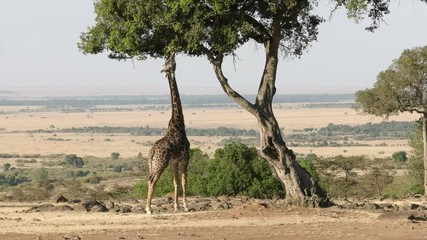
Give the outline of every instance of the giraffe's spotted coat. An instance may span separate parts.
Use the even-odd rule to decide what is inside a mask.
[[[184,119],[180,98],[175,76],[175,67],[176,67],[174,54],[171,54],[166,61],[164,70],[161,71],[165,73],[169,83],[171,95],[172,109],[172,116],[169,122],[167,131],[164,137],[155,142],[149,153],[149,168],[150,174],[148,182],[148,189],[146,210],[148,214],[151,214],[151,201],[156,182],[168,165],[171,165],[173,169],[175,194],[174,205],[175,212],[178,208],[178,166],[181,165],[183,196],[183,206],[185,211],[187,211],[186,194],[186,178],[189,159],[189,152],[190,144],[186,135]]]

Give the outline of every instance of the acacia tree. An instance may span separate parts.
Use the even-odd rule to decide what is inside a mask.
[[[260,130],[261,144],[260,148],[262,156],[270,163],[285,188],[287,202],[299,205],[319,206],[328,203],[326,195],[306,171],[299,166],[292,151],[287,147],[278,123],[273,113],[272,102],[276,91],[275,82],[280,49],[290,55],[300,55],[317,36],[317,28],[322,19],[312,13],[316,0],[284,1],[259,1],[225,0],[197,1],[193,0],[100,0],[95,2],[96,23],[81,35],[80,49],[85,53],[95,54],[108,50],[110,58],[123,59],[134,58],[143,59],[150,57],[163,57],[169,52],[183,53],[192,56],[206,56],[211,63],[217,78],[225,93],[236,103],[256,117]],[[223,61],[226,56],[235,56],[235,51],[244,44],[252,40],[264,46],[265,54],[265,65],[255,102],[250,102],[233,89],[223,71]]]
[[[356,22],[362,19],[367,15],[372,21],[369,27],[364,28],[369,31],[374,32],[380,25],[383,20],[384,16],[390,13],[389,9],[391,0],[334,0],[335,4],[335,10],[341,7],[347,8],[347,16],[356,20]],[[427,3],[427,0],[421,0],[419,1]]]
[[[416,113],[420,114],[420,121],[422,124],[422,134],[424,154],[424,189],[426,194],[427,190],[427,147],[427,46],[423,47],[418,47],[408,50],[404,50],[399,58],[386,70],[379,73],[377,77],[377,81],[373,88],[356,92],[356,109],[364,113],[386,117],[404,112]]]
[[[275,84],[280,50],[289,56],[299,56],[316,39],[318,26],[323,20],[312,12],[318,0],[280,0],[276,1],[258,0],[133,0],[95,0],[96,23],[81,35],[80,49],[85,53],[96,54],[105,51],[109,52],[109,57],[116,59],[127,59],[131,58],[144,59],[148,57],[163,57],[170,52],[182,53],[192,56],[203,56],[208,58],[219,82],[225,93],[235,102],[255,117],[259,124],[261,142],[260,153],[271,165],[285,188],[287,202],[299,205],[308,205],[317,206],[327,204],[328,200],[326,195],[306,171],[299,166],[291,149],[287,147],[272,108],[272,104],[276,89]],[[237,49],[249,41],[253,41],[263,46],[265,53],[265,64],[255,102],[250,102],[233,89],[223,71],[223,59],[228,56],[234,56]],[[378,25],[377,21],[388,11],[388,0],[367,0],[363,1],[343,0],[335,0],[336,6],[349,8],[349,16],[358,17],[367,12],[372,19],[374,28]]]

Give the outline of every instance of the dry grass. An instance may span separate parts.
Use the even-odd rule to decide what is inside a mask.
[[[63,153],[68,154],[73,153],[82,156],[88,155],[102,157],[110,156],[111,152],[119,152],[122,157],[135,157],[141,151],[145,156],[150,146],[160,136],[132,136],[128,134],[86,134],[62,133],[54,135],[46,133],[34,134],[22,133],[22,131],[41,129],[57,129],[92,126],[129,127],[167,127],[170,116],[169,110],[163,111],[98,112],[92,113],[35,112],[31,113],[18,111],[26,107],[0,107],[0,111],[4,112],[0,117],[0,132],[0,144],[2,148],[0,153],[19,154],[56,154]],[[331,108],[305,109],[292,107],[287,109],[276,109],[275,113],[281,127],[285,128],[285,135],[295,130],[300,130],[306,128],[321,128],[330,123],[356,125],[370,122],[375,123],[385,120],[381,118],[361,115],[349,108]],[[203,109],[197,108],[184,110],[187,127],[196,128],[206,128],[229,127],[258,130],[256,119],[245,111],[234,109]],[[328,156],[340,154],[347,155],[389,156],[394,152],[400,150],[409,151],[406,141],[381,141],[389,146],[355,147],[343,147],[339,148],[329,147],[316,148],[312,147],[293,147],[294,152],[306,154],[312,152],[322,156]],[[189,136],[193,148],[198,147],[211,154],[217,147],[217,143],[226,137],[197,137]],[[418,118],[418,115],[404,114],[392,117],[388,121],[412,121]],[[67,141],[52,141],[47,138],[61,138]],[[370,142],[371,145],[379,144]]]

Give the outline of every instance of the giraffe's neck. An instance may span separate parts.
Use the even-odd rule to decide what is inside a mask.
[[[170,89],[172,112],[171,120],[175,120],[173,121],[179,123],[184,123],[184,119],[181,102],[177,85],[174,72],[168,76],[168,77]]]
[[[168,132],[172,133],[177,131],[186,133],[185,132],[184,118],[182,108],[181,102],[175,76],[175,70],[176,66],[175,59],[175,54],[171,54],[166,61],[164,71],[168,80],[170,89],[171,102],[172,108],[172,114],[171,118],[169,122]]]

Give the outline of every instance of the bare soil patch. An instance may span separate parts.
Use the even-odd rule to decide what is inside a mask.
[[[376,203],[381,208],[374,210],[368,210],[359,208],[343,207],[336,206],[322,209],[290,208],[275,205],[274,201],[248,200],[236,200],[212,199],[209,201],[236,201],[241,203],[226,209],[222,209],[173,214],[167,210],[148,216],[143,211],[122,213],[111,210],[107,212],[90,212],[61,208],[54,204],[52,209],[48,209],[48,204],[4,204],[0,206],[0,239],[32,239],[51,240],[58,239],[89,239],[93,240],[144,239],[282,239],[424,239],[427,233],[427,222],[421,218],[416,220],[410,216],[425,216],[426,210],[419,204],[401,203],[397,205],[393,203]],[[28,211],[36,206],[44,206],[38,211]],[[136,209],[140,208],[142,202],[131,206]],[[387,210],[385,206],[392,204],[396,207]],[[190,208],[198,201],[192,198]],[[158,199],[159,203],[165,199]]]

